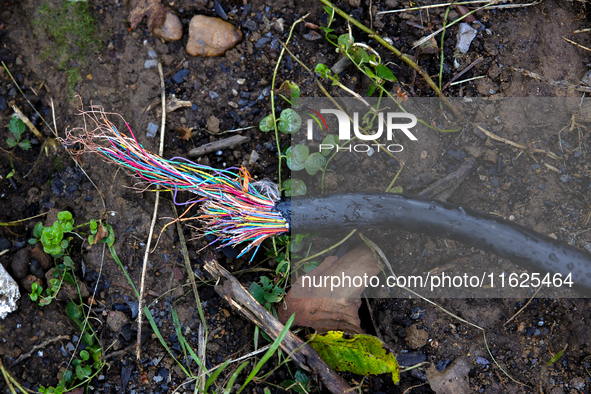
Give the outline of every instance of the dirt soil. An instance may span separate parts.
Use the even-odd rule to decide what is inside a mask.
[[[269,91],[277,58],[295,20],[308,13],[307,21],[321,27],[328,21],[320,3],[300,0],[219,2],[233,24],[244,32],[244,40],[222,56],[210,58],[190,57],[185,50],[189,21],[194,14],[216,16],[213,0],[181,0],[163,3],[180,16],[185,31],[181,41],[164,43],[148,32],[145,20],[133,31],[126,19],[136,2],[127,0],[89,1],[88,8],[98,27],[87,53],[73,44],[61,55],[49,24],[33,22],[43,18],[42,4],[59,10],[63,0],[20,0],[0,4],[0,56],[33,106],[51,123],[53,101],[58,132],[62,138],[66,129],[83,125],[77,110],[92,103],[124,116],[145,149],[158,152],[158,137],[147,137],[148,123],[160,125],[160,79],[157,68],[145,68],[145,61],[153,57],[162,62],[167,95],[194,103],[167,115],[164,157],[185,156],[194,147],[226,137],[211,133],[241,128],[237,133],[250,138],[250,142],[202,157],[200,163],[220,168],[244,165],[255,178],[278,181],[278,161],[274,136],[255,127],[270,110]],[[481,331],[417,299],[373,299],[359,312],[376,320],[364,329],[382,338],[405,366],[427,361],[421,368],[403,373],[396,387],[387,373],[363,381],[362,391],[369,393],[406,393],[455,392],[436,383],[436,373],[464,363],[468,372],[449,379],[466,379],[470,392],[487,393],[522,392],[587,393],[591,384],[591,356],[590,303],[588,299],[552,298],[533,299],[515,319],[505,324],[528,300],[447,298],[434,301],[465,320],[486,329],[486,341],[498,365],[490,358]],[[560,153],[560,161],[532,155],[474,132],[436,133],[399,157],[408,162],[398,181],[407,193],[418,193],[427,185],[453,171],[468,157],[476,161],[464,183],[447,201],[498,214],[582,248],[591,246],[590,218],[589,118],[572,130],[549,127],[545,135],[526,127],[498,132],[501,137],[531,147]],[[43,144],[27,129],[24,136],[32,141],[32,150],[10,149],[6,142],[12,105],[18,106],[48,138],[52,133],[31,108],[4,69],[0,68],[0,193],[0,221],[9,222],[48,212],[49,226],[57,211],[70,210],[77,224],[102,217],[113,227],[116,239],[114,246],[132,281],[138,285],[155,199],[153,191],[137,192],[135,178],[92,155],[78,157],[83,173],[60,144]],[[444,83],[478,58],[483,59],[459,79],[486,77],[446,88],[449,97],[582,97],[584,93],[560,88],[510,69],[522,68],[550,79],[578,85],[589,69],[589,51],[564,41],[563,36],[591,48],[590,32],[572,33],[590,26],[583,1],[548,0],[528,7],[480,11],[477,16],[484,25],[456,70],[453,63],[457,26],[450,28],[445,40]],[[147,337],[142,348],[142,376],[133,353],[134,336],[119,326],[135,318],[133,290],[111,255],[101,247],[73,240],[72,254],[78,276],[92,291],[99,271],[103,278],[94,301],[92,323],[101,340],[108,365],[91,382],[89,392],[169,393],[194,391],[194,386],[181,371],[153,334]],[[65,370],[80,331],[65,313],[66,301],[56,301],[42,308],[28,298],[35,272],[46,286],[37,264],[38,254],[23,254],[38,219],[14,227],[0,226],[0,263],[18,280],[22,294],[17,310],[0,322],[0,356],[8,372],[26,388],[54,385]],[[176,229],[172,225],[158,236],[173,214],[168,194],[161,201],[146,278],[147,303],[164,338],[178,356],[180,349],[171,318],[171,308],[177,311],[186,339],[196,349],[200,321],[190,288]],[[217,295],[203,266],[204,239],[187,242],[210,334],[206,359],[209,368],[253,351],[254,326]],[[394,0],[349,0],[335,4],[390,40],[402,51],[414,56],[411,43],[441,26],[445,8],[381,15],[377,12],[407,5]],[[376,232],[365,234],[400,257],[396,263],[408,267],[416,259],[426,259],[435,267],[469,266],[495,257],[448,241],[399,231],[385,237]],[[339,56],[325,39],[309,40],[313,25],[296,26],[289,48],[309,69],[320,63],[332,66]],[[434,96],[428,86],[409,66],[354,28],[355,39],[374,46],[399,79],[400,85],[409,96]],[[303,96],[323,97],[313,77],[289,55],[278,65],[277,84],[290,79],[299,85]],[[379,155],[367,159],[368,177],[359,180],[356,189],[368,189],[393,178],[400,166]],[[218,252],[219,261],[234,273],[254,266],[274,270],[261,253],[251,265],[248,257],[231,259]],[[290,376],[287,368],[279,368],[264,382],[249,385],[245,392],[284,392],[277,386]],[[351,89],[363,95],[369,84],[364,75],[349,69],[340,80]],[[432,76],[439,74],[439,55],[422,54],[417,61]],[[258,280],[261,273],[249,271],[238,276],[245,287]],[[113,310],[125,310],[122,322],[106,322]],[[333,26],[340,35],[346,32],[347,25],[338,17]],[[193,128],[190,140],[180,139],[180,126]],[[333,96],[344,96],[343,91],[327,83],[323,84]],[[60,335],[70,337],[39,348],[34,347]],[[567,346],[561,358],[550,366],[544,364]],[[351,385],[358,385],[363,377],[345,374]],[[343,180],[328,177],[327,191]],[[189,72],[179,83],[173,77],[182,69]],[[10,393],[0,378],[0,393]],[[282,136],[281,145],[289,145],[289,137]],[[30,357],[17,361],[18,357],[32,351]],[[272,23],[282,17],[283,26]],[[277,98],[278,107],[288,106]]]

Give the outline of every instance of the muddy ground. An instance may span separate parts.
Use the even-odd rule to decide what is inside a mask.
[[[157,101],[161,93],[158,69],[144,67],[152,55],[162,62],[167,94],[195,104],[167,115],[164,157],[186,156],[190,149],[221,138],[211,133],[257,125],[270,111],[269,89],[279,52],[293,22],[308,12],[307,22],[322,26],[328,21],[320,3],[299,1],[221,1],[230,21],[244,32],[244,41],[218,58],[193,58],[185,52],[188,22],[195,13],[216,16],[212,0],[183,0],[164,3],[180,16],[186,31],[181,41],[164,43],[148,33],[145,22],[132,31],[127,20],[133,1],[88,2],[88,10],[98,26],[86,51],[79,48],[70,36],[67,52],[59,54],[55,33],[40,8],[60,9],[62,1],[7,1],[0,5],[0,56],[33,106],[51,123],[53,99],[58,132],[63,138],[66,128],[83,126],[77,109],[92,103],[122,115],[129,122],[142,146],[156,153],[159,139],[146,136],[149,122],[160,125]],[[589,392],[591,343],[588,299],[536,298],[512,321],[504,324],[528,299],[475,299],[447,298],[435,300],[443,307],[486,331],[486,338],[498,365],[489,356],[481,331],[446,314],[422,300],[372,299],[362,313],[372,313],[376,323],[363,328],[383,338],[404,365],[428,362],[416,371],[403,373],[397,387],[387,374],[364,380],[364,393],[430,392],[440,386],[432,372],[455,370],[463,362],[470,391],[482,393],[519,392]],[[476,160],[468,176],[447,201],[498,214],[582,248],[591,245],[589,225],[591,191],[588,158],[589,119],[583,114],[578,126],[569,131],[570,119],[559,119],[544,131],[526,127],[499,130],[499,136],[527,146],[559,153],[559,161],[527,153],[469,130],[461,133],[433,133],[398,158],[407,162],[398,182],[409,193],[419,193],[429,182],[416,181],[422,173],[432,182],[455,170],[468,157]],[[6,143],[14,103],[49,137],[51,130],[40,121],[4,69],[0,67],[0,159],[0,222],[10,222],[54,210],[70,210],[78,224],[101,216],[114,228],[116,250],[133,281],[138,284],[154,203],[154,192],[134,190],[135,179],[90,154],[77,158],[87,174],[82,173],[61,145],[45,146],[27,130],[24,136],[32,141],[32,150],[10,149]],[[589,52],[565,41],[563,36],[590,47],[589,31],[574,35],[573,31],[590,27],[584,2],[556,0],[521,8],[480,11],[477,16],[486,28],[476,36],[467,55],[460,57],[460,71],[478,58],[484,59],[461,78],[487,77],[447,88],[445,94],[454,97],[583,97],[583,93],[553,86],[510,69],[514,67],[529,70],[552,80],[578,85],[589,69]],[[37,220],[13,227],[0,227],[0,262],[20,283],[19,309],[0,322],[0,356],[9,373],[26,388],[55,385],[67,365],[79,330],[65,314],[65,300],[41,308],[30,300],[26,287],[35,271],[26,268],[35,257],[27,258],[16,274],[15,257],[26,246]],[[187,379],[153,335],[147,337],[142,350],[142,365],[147,375],[141,376],[132,351],[124,352],[133,341],[105,323],[110,312],[118,307],[127,311],[122,323],[131,319],[135,296],[116,262],[100,247],[73,241],[73,256],[78,274],[91,289],[99,269],[104,280],[94,301],[94,322],[109,365],[91,381],[91,392],[192,392],[192,383],[179,387]],[[149,261],[146,282],[148,303],[163,336],[175,352],[180,352],[171,319],[171,307],[177,310],[187,341],[196,349],[199,319],[189,287],[178,236],[171,226],[163,232]],[[199,292],[211,336],[206,350],[209,367],[253,351],[254,327],[217,296],[202,264],[204,240],[187,241],[191,263],[200,283]],[[380,16],[377,12],[408,5],[394,0],[351,0],[337,5],[394,42],[395,47],[414,56],[411,42],[440,27],[445,8]],[[416,259],[426,259],[432,268],[462,266],[495,260],[493,256],[447,241],[398,231],[386,236],[367,232],[373,240],[399,257],[394,262],[404,269]],[[255,178],[278,181],[278,164],[274,137],[254,127],[237,132],[251,139],[242,145],[202,157],[199,162],[219,168],[244,165]],[[333,65],[339,57],[325,39],[308,40],[311,27],[301,23],[295,28],[289,50],[311,69],[318,63]],[[409,96],[433,96],[433,92],[408,66],[355,29],[355,38],[376,48],[398,77],[400,86]],[[377,155],[366,158],[367,176],[357,179],[351,190],[383,189],[399,170],[399,162]],[[277,84],[289,79],[299,84],[303,96],[323,97],[313,77],[290,56],[278,65]],[[276,386],[289,377],[288,370],[281,367],[264,382],[249,385],[245,392],[283,392]],[[445,39],[444,83],[457,73],[452,61],[457,27],[451,27]],[[250,266],[247,257],[232,260],[219,253],[219,261],[234,273],[256,266],[275,269],[258,256]],[[366,77],[351,69],[340,77],[346,86],[363,95],[369,85]],[[158,235],[173,215],[168,195],[163,195],[155,231]],[[432,76],[439,74],[439,55],[423,54],[417,61]],[[14,362],[37,345],[60,335],[71,336],[37,350],[22,361]],[[245,287],[258,280],[260,273],[248,272],[238,276]],[[179,126],[194,128],[189,140],[180,139]],[[327,182],[328,193],[344,180],[331,175]],[[346,24],[338,17],[333,26],[340,35],[346,31]],[[561,359],[547,367],[543,365],[567,345]],[[362,377],[344,374],[352,386],[360,383]],[[345,95],[336,87],[323,84],[333,96]],[[173,77],[182,69],[190,71],[179,83]],[[1,379],[0,392],[10,392]],[[283,18],[282,29],[271,22]],[[290,144],[287,136],[282,136],[281,146]],[[431,367],[430,382],[424,373]]]

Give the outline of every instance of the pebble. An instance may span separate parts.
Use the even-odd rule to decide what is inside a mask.
[[[184,82],[184,78],[188,76],[190,72],[188,69],[183,69],[174,74],[175,75],[171,78],[178,84],[180,84]]]
[[[144,68],[148,69],[151,68],[157,67],[157,60],[153,59],[148,59],[150,60],[146,60],[144,64]]]
[[[260,49],[266,46],[271,40],[270,38],[266,37],[262,37],[256,42],[255,47],[256,48]]]
[[[253,20],[249,19],[244,23],[243,22],[243,27],[251,31],[255,31],[258,29],[258,25]]]
[[[29,266],[29,253],[28,249],[22,249],[16,253],[12,260],[11,265],[12,273],[15,278],[18,279],[24,278],[27,275]]]
[[[161,27],[153,29],[153,34],[158,37],[166,41],[176,41],[182,38],[183,32],[182,28],[182,24],[178,16],[171,12],[167,12],[166,17],[165,23]]]
[[[304,34],[303,36],[306,40],[310,41],[314,41],[319,39],[323,37],[318,33],[314,31],[310,31],[308,34]]]
[[[41,265],[37,260],[31,259],[29,265],[29,271],[34,275],[37,277],[43,277],[44,275],[44,271]]]
[[[422,319],[425,317],[426,311],[423,309],[417,307],[413,307],[412,309],[411,307],[411,319],[418,320],[418,319]]]
[[[423,362],[426,361],[426,356],[424,353],[418,352],[408,352],[406,353],[401,353],[396,357],[398,362],[400,366],[412,366]]]
[[[209,93],[208,93],[211,98],[214,99],[218,98],[220,96],[215,92],[210,90]]]
[[[8,109],[7,102],[6,104],[6,99],[2,96],[0,96],[0,111],[4,112],[5,111]]]
[[[40,243],[36,243],[34,247],[30,252],[30,258],[39,262],[43,270],[46,271],[50,269],[54,265],[53,260],[51,256],[44,252],[43,248]]]
[[[156,59],[157,55],[157,53],[155,51],[151,50],[148,52],[148,56],[152,59]]]
[[[186,48],[188,54],[192,56],[218,56],[224,54],[228,49],[233,48],[236,44],[242,40],[242,32],[229,23],[218,18],[196,15],[191,20],[189,30],[189,37]]]
[[[260,157],[258,153],[254,150],[251,153],[249,161],[249,164],[252,165],[256,163],[256,162],[259,158]]]
[[[148,125],[147,130],[148,130],[146,135],[148,138],[152,138],[155,137],[158,131],[158,126],[155,124],[151,122]]]
[[[467,393],[471,392],[469,383],[468,374],[471,368],[463,358],[458,358],[447,368],[442,372],[438,372],[435,366],[433,364],[426,372],[426,373],[431,389],[438,394],[446,394]]]
[[[418,349],[424,346],[427,342],[429,338],[429,334],[424,330],[416,327],[416,324],[413,324],[405,329],[406,336],[405,339],[406,344],[412,349]]]
[[[458,32],[457,36],[457,40],[456,49],[465,55],[468,51],[471,43],[476,36],[477,30],[473,29],[469,24],[465,23],[460,23]]]
[[[221,6],[217,0],[214,0],[214,9],[217,15],[224,20],[228,21],[228,17],[222,6]]]
[[[0,237],[0,251],[7,250],[5,249],[10,249],[12,246],[10,242],[6,238]]]
[[[124,312],[118,311],[110,311],[107,317],[107,323],[112,332],[118,333],[123,325],[127,323],[128,319]]]
[[[485,366],[490,364],[488,360],[482,357],[478,357],[477,356],[476,361],[477,364]]]

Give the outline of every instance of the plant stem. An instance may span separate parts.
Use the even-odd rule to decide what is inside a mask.
[[[440,59],[439,83],[439,88],[441,91],[442,83],[442,78],[444,62],[444,44],[446,29],[447,19],[449,14],[450,8],[448,5],[443,20],[443,30],[441,38]]]
[[[378,34],[347,14],[343,11],[335,6],[329,0],[318,0],[323,4],[333,9],[338,14],[352,24],[369,35],[369,37],[374,39],[401,59],[420,74],[446,105],[461,122],[464,118],[457,109],[441,92],[441,91],[435,83],[425,71],[413,60],[407,55],[403,53],[387,42]]]

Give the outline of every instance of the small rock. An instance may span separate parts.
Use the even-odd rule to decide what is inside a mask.
[[[468,375],[470,368],[466,361],[462,358],[458,358],[447,368],[442,372],[438,372],[435,366],[433,364],[426,372],[426,373],[431,389],[438,394],[454,394],[471,393],[470,388]]]
[[[148,69],[151,68],[157,67],[158,61],[154,59],[147,59],[144,64],[144,68]]]
[[[17,252],[13,258],[11,264],[12,272],[13,276],[17,279],[22,279],[27,275],[29,266],[29,250],[25,248]]]
[[[17,57],[15,61],[15,63],[17,66],[21,66],[23,63],[22,59],[19,57]]]
[[[157,53],[155,51],[151,50],[148,51],[148,56],[152,59],[156,59],[157,57]]]
[[[220,346],[216,343],[212,341],[208,341],[206,347],[207,350],[214,353],[218,353],[220,349]]]
[[[319,39],[323,37],[318,33],[312,30],[308,34],[304,34],[303,36],[306,40],[313,41],[314,41]]]
[[[209,96],[213,99],[215,99],[219,97],[219,95],[215,92],[211,90],[208,93]]]
[[[360,7],[361,3],[361,0],[348,0],[349,5],[353,8],[357,8]]]
[[[8,107],[6,101],[6,99],[2,96],[0,96],[0,111],[4,112],[5,111],[6,111]]]
[[[235,28],[233,25],[218,18],[196,15],[191,19],[189,31],[189,37],[186,49],[188,54],[192,56],[218,56],[224,54],[226,50],[234,47],[237,43],[241,41],[243,36],[241,31]]]
[[[408,346],[412,349],[418,349],[424,346],[427,342],[429,338],[429,334],[423,329],[416,328],[416,324],[413,324],[405,329],[406,334],[405,341]]]
[[[469,155],[475,158],[476,158],[480,157],[481,153],[481,148],[477,146],[467,146],[463,149],[465,149]]]
[[[155,124],[151,122],[148,125],[148,130],[146,134],[148,138],[152,138],[155,137],[158,131],[158,126]]]
[[[582,83],[586,85],[591,86],[591,70],[586,73],[586,74],[582,79]]]
[[[388,10],[392,10],[397,8],[399,1],[400,0],[386,0],[386,2],[385,3]]]
[[[476,361],[477,364],[485,366],[490,364],[490,362],[486,359],[482,357],[478,357],[477,356]]]
[[[166,41],[174,41],[178,40],[182,37],[183,33],[182,28],[182,24],[178,16],[173,13],[169,11],[166,14],[166,18],[165,22],[161,27],[153,29],[153,34],[158,37]]]
[[[228,20],[228,17],[225,11],[222,6],[221,6],[217,0],[214,0],[214,10],[219,17],[226,21]]]
[[[249,164],[252,165],[256,163],[256,162],[259,158],[260,157],[258,153],[254,150],[251,153],[249,161]]]
[[[489,162],[497,164],[497,157],[495,152],[489,149],[489,150],[486,151],[484,155],[484,159]]]
[[[457,37],[457,42],[456,47],[457,51],[462,52],[460,53],[466,54],[468,51],[471,43],[477,34],[477,30],[473,29],[469,24],[465,23],[460,23],[458,32]]]
[[[208,118],[207,122],[206,127],[210,132],[216,134],[220,132],[220,120],[214,116],[213,115]]]
[[[247,21],[243,23],[243,27],[251,31],[255,31],[258,30],[258,25],[253,20],[249,19]]]
[[[255,47],[255,48],[260,49],[266,46],[271,40],[271,38],[266,37],[262,37],[256,42]]]
[[[284,29],[284,19],[282,18],[278,18],[272,25],[271,27],[279,33],[283,33]]]
[[[127,323],[128,319],[124,312],[118,311],[110,311],[108,315],[106,320],[109,327],[113,332],[118,333],[123,325]]]
[[[46,271],[50,269],[53,265],[53,261],[52,257],[48,254],[44,252],[42,245],[38,242],[32,249],[30,252],[31,259],[37,260],[40,264],[43,270]]]
[[[401,353],[396,356],[396,358],[400,366],[413,366],[421,363],[426,361],[426,355],[420,352],[409,352],[405,353]]]
[[[184,82],[184,78],[188,76],[190,72],[188,69],[183,69],[174,74],[175,75],[171,78],[178,84],[180,84]]]
[[[45,272],[44,271],[41,266],[41,265],[37,260],[31,259],[29,265],[29,271],[34,275],[38,277],[43,277]]]
[[[0,252],[11,248],[12,246],[12,244],[6,238],[0,237]]]

